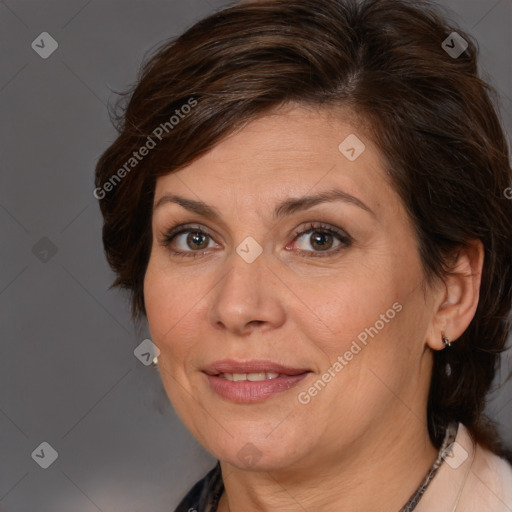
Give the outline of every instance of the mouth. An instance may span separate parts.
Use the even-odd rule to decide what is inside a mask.
[[[295,376],[312,371],[308,368],[302,367],[291,367],[270,361],[266,360],[256,360],[241,362],[230,360],[220,360],[207,366],[202,370],[207,374],[213,376],[221,377],[234,381],[246,380],[253,381],[258,381],[276,378],[280,376]]]
[[[216,362],[203,369],[212,390],[223,398],[233,402],[244,403],[263,401],[273,395],[290,389],[295,386],[310,373],[310,369],[297,367],[293,368],[269,361],[258,360],[239,362],[231,360],[225,360]]]
[[[222,373],[215,376],[226,379],[232,381],[236,382],[243,381],[249,381],[254,382],[274,379],[282,375],[278,373],[272,372],[259,372],[255,373]]]

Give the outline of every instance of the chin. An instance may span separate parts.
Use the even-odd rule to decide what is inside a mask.
[[[291,436],[289,430],[284,439],[268,434],[269,430],[260,433],[252,432],[250,436],[233,433],[233,437],[226,435],[214,445],[210,442],[206,449],[220,460],[242,470],[267,471],[273,471],[287,468],[298,462],[304,455],[303,451],[305,447],[299,440],[305,436]],[[297,447],[303,449],[298,452]]]

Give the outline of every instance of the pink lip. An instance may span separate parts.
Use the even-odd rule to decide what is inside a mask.
[[[277,393],[290,389],[296,385],[310,373],[308,372],[302,374],[291,376],[287,375],[283,375],[273,379],[261,381],[231,381],[221,377],[205,374],[208,380],[212,389],[219,395],[224,398],[234,402],[243,403],[259,402],[264,400]]]
[[[210,365],[203,370],[213,391],[225,399],[239,403],[247,403],[260,402],[277,393],[288,390],[295,386],[310,373],[309,369],[292,368],[268,361],[257,360],[244,362],[238,362],[231,360],[222,360]],[[278,377],[261,381],[230,381],[218,375],[222,373],[279,373]]]
[[[241,362],[227,359],[217,361],[203,368],[204,372],[209,375],[214,376],[224,373],[250,373],[271,372],[286,376],[293,376],[305,373],[311,371],[307,368],[292,368],[266,360],[256,360]]]

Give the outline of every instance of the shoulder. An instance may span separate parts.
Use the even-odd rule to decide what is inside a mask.
[[[469,511],[470,502],[475,510],[486,510],[500,512],[508,512],[512,510],[512,466],[505,460],[479,445],[476,445],[473,466],[470,473],[463,498],[461,501],[463,510],[466,503]]]
[[[420,502],[417,512],[425,512],[433,510],[437,512],[450,512],[454,510],[464,512],[512,512],[512,466],[506,461],[475,442],[467,428],[459,422],[456,440],[446,449],[443,463],[431,484]]]
[[[219,498],[223,491],[222,475],[219,461],[203,478],[196,482],[192,488],[188,492],[173,512],[215,512]]]

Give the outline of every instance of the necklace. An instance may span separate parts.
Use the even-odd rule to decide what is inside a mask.
[[[433,479],[444,459],[443,457],[446,450],[449,445],[452,444],[455,439],[457,430],[457,422],[453,422],[447,427],[443,442],[439,450],[438,456],[426,476],[423,481],[399,512],[410,512],[414,510],[422,497],[428,486]]]
[[[445,452],[448,446],[452,444],[455,439],[458,425],[457,422],[453,422],[447,427],[443,442],[441,446],[437,457],[424,479],[399,512],[411,512],[415,509],[426,490],[436,474],[444,459]],[[212,510],[216,512],[222,512],[219,507],[222,506],[225,511],[230,512],[229,504],[225,498],[223,484],[214,495],[212,506]],[[459,491],[456,502],[451,512],[456,512],[457,507],[465,484],[471,468],[469,468],[461,488]]]

